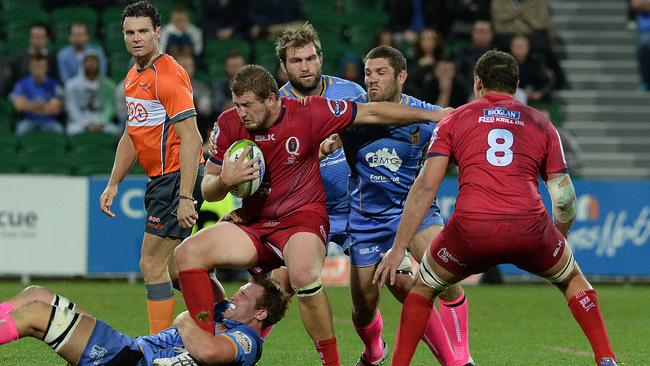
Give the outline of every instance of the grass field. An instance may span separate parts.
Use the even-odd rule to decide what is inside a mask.
[[[573,366],[593,365],[591,350],[558,291],[549,285],[504,285],[470,287],[466,288],[470,309],[470,346],[477,365],[569,365]],[[596,286],[615,351],[626,366],[650,365],[650,286],[604,285]],[[36,281],[35,284],[46,286],[82,305],[91,312],[124,333],[135,336],[145,334],[148,328],[143,285],[120,282],[58,281]],[[292,304],[287,316],[276,327],[265,344],[264,353],[259,365],[318,365],[315,352],[302,325],[296,304]],[[351,302],[347,288],[327,288],[333,306],[335,326],[344,365],[354,365],[363,347],[355,334],[350,320]],[[12,344],[0,346],[0,365],[65,365],[64,361],[45,345],[32,339],[24,339]],[[384,338],[392,347],[400,310],[399,304],[386,292],[381,309],[385,323]],[[422,343],[414,360],[414,365],[437,365],[436,361]],[[17,282],[0,281],[0,300],[5,300],[23,287]],[[182,298],[178,296],[177,311],[184,310]],[[226,285],[231,294],[239,285]]]

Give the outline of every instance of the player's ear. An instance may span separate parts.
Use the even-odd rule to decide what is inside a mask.
[[[408,75],[406,70],[402,70],[397,74],[397,78],[399,85],[403,85],[406,81]]]
[[[285,63],[287,61],[283,61],[281,58],[279,61],[280,66],[282,70],[285,74],[288,74]]]
[[[266,309],[257,309],[254,318],[259,321],[261,322],[268,317],[268,310]]]

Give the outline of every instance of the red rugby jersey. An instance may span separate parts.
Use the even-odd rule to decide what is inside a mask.
[[[245,128],[235,108],[231,108],[220,115],[216,123],[212,142],[210,159],[213,163],[221,165],[227,148],[237,140],[246,139],[256,142],[264,156],[266,168],[262,184],[255,194],[243,199],[243,207],[254,216],[266,219],[278,218],[295,211],[309,204],[321,204],[325,211],[325,196],[320,176],[319,161],[319,144],[330,135],[341,131],[354,120],[356,113],[356,103],[342,100],[330,100],[316,95],[302,99],[281,98],[281,112],[278,118],[268,130],[251,132]]]
[[[462,106],[443,119],[434,131],[427,157],[439,155],[448,156],[458,164],[460,170],[458,179],[459,191],[454,212],[467,217],[472,216],[498,218],[530,217],[546,213],[538,189],[538,175],[545,179],[547,174],[565,172],[567,168],[559,135],[553,124],[538,111],[521,103],[510,97],[497,94],[489,94],[484,97]]]

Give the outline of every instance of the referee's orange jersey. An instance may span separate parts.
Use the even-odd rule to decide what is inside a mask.
[[[180,170],[180,139],[173,128],[173,124],[197,114],[194,107],[191,82],[187,72],[170,56],[163,53],[155,59],[151,66],[141,70],[135,64],[129,71],[125,79],[124,88],[128,110],[127,130],[136,150],[138,161],[149,177],[154,177],[175,172]],[[200,163],[204,162],[200,148],[197,153],[200,157]]]

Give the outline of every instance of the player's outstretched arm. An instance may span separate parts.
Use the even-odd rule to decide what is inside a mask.
[[[115,215],[110,209],[113,200],[117,193],[118,186],[131,169],[137,158],[137,154],[135,148],[126,128],[125,129],[117,147],[114,163],[110,177],[106,187],[99,200],[101,210],[108,216],[115,217]]]
[[[429,110],[404,106],[395,103],[385,102],[372,102],[370,103],[357,103],[357,113],[352,124],[370,124],[397,125],[415,123],[423,121],[439,121],[455,109],[447,108],[435,110]]]
[[[576,214],[577,204],[575,191],[569,174],[565,173],[549,173],[545,183],[551,197],[553,209],[553,216],[555,225],[565,238],[567,238],[569,230],[573,223]]]
[[[184,345],[189,354],[199,362],[203,364],[230,364],[236,362],[237,353],[237,349],[233,342],[226,335],[213,335],[201,329],[191,317],[187,311],[177,315],[174,325],[178,330]]]
[[[383,258],[376,271],[373,279],[373,283],[383,286],[387,279],[392,286],[395,282],[396,272],[404,256],[405,252],[423,221],[433,202],[440,184],[444,176],[449,160],[447,156],[434,156],[426,160],[423,169],[416,179],[408,194],[401,220],[393,245],[391,249]]]

